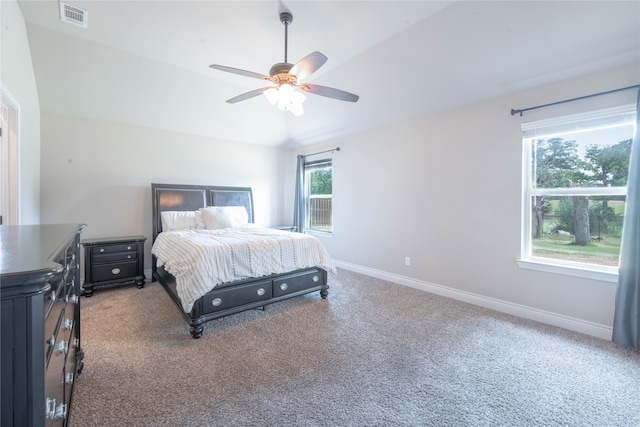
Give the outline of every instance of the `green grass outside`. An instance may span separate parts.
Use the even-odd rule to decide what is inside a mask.
[[[596,264],[606,266],[618,266],[621,238],[613,236],[605,236],[599,241],[595,241],[585,246],[580,246],[576,245],[573,236],[559,236],[545,235],[544,237],[538,238],[532,240],[532,255],[540,257],[579,262]]]

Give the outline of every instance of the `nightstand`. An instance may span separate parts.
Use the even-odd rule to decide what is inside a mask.
[[[144,248],[145,236],[127,236],[125,237],[99,238],[83,240],[84,251],[85,273],[82,295],[89,297],[93,295],[94,287],[99,286],[119,284],[136,284],[139,289],[145,285],[144,266]]]

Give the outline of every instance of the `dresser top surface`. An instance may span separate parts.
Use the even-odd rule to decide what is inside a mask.
[[[83,239],[81,243],[84,246],[90,246],[106,244],[128,243],[131,242],[142,242],[146,241],[147,237],[140,235],[134,236],[127,236],[109,237],[93,238]]]
[[[4,225],[0,226],[0,290],[17,285],[16,281],[28,281],[33,278],[50,274],[60,270],[61,266],[54,261],[55,256],[63,250],[72,242],[79,230],[84,229],[84,224],[48,224],[44,225],[28,225],[14,226]]]

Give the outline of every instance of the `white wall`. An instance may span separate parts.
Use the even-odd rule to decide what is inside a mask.
[[[334,259],[344,266],[426,289],[442,288],[444,294],[513,312],[601,336],[609,334],[613,319],[615,283],[520,269],[515,262],[520,254],[521,193],[522,179],[521,123],[549,115],[607,105],[615,98],[634,102],[634,91],[524,114],[523,118],[510,116],[510,108],[524,108],[640,83],[638,64],[595,75],[505,97],[333,141],[330,146],[341,146],[341,151],[333,156],[334,192],[334,236],[322,240]],[[405,256],[411,257],[411,266],[405,266]],[[310,147],[307,152],[329,146]]]
[[[230,186],[248,186],[253,188],[256,224],[273,225],[282,222],[283,172],[286,151],[275,148],[217,140],[199,136],[139,127],[131,125],[42,112],[42,202],[42,223],[86,223],[83,238],[115,236],[142,235],[147,236],[145,268],[149,269],[152,224],[151,199],[151,183],[177,183]]]
[[[23,16],[15,0],[2,0],[0,4],[1,36],[0,81],[4,89],[9,92],[18,104],[19,114],[19,125],[18,178],[19,184],[18,205],[18,223],[23,224],[37,224],[40,219],[40,107],[28,40]]]

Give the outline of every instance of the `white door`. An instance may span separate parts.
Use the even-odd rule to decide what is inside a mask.
[[[0,224],[17,225],[19,220],[18,217],[18,111],[17,104],[5,88],[0,86],[0,110],[1,115],[0,130]]]

